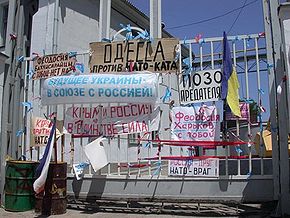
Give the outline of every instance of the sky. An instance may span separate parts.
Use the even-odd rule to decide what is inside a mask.
[[[192,0],[162,0],[162,20],[165,24],[165,29],[175,37],[182,39],[189,39],[194,38],[197,34],[201,34],[203,38],[222,36],[222,32],[225,31],[230,35],[236,36],[237,35],[259,33],[264,31],[263,14],[262,0],[204,0],[200,1]],[[150,0],[128,0],[144,13],[149,16],[149,10]]]
[[[264,32],[263,8],[262,4],[263,0],[203,0],[199,1],[193,0],[162,0],[162,20],[165,24],[165,30],[175,37],[181,40],[186,39],[192,39],[199,34],[201,34],[202,38],[217,37],[222,37],[223,31],[225,31],[228,36],[233,36],[253,34],[258,34]],[[262,100],[262,106],[266,108],[266,113],[262,113],[264,122],[269,118],[268,80],[267,71],[263,71],[261,78],[262,87],[260,88],[266,93],[261,96]],[[148,16],[149,16],[149,12],[150,0],[129,0],[131,3]],[[253,74],[249,77],[250,85],[250,97],[257,101],[258,92],[256,79]],[[239,74],[240,88],[240,98],[246,98],[245,85],[244,74]],[[222,46],[218,46],[218,52],[221,52]],[[260,67],[265,69],[265,64]]]

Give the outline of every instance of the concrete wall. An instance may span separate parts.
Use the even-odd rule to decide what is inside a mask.
[[[77,198],[81,198],[125,200],[146,201],[182,202],[197,202],[204,201],[208,202],[212,201],[217,202],[222,202],[231,201],[248,203],[251,202],[264,202],[273,200],[273,182],[271,176],[267,178],[253,177],[250,181],[246,178],[230,177],[222,177],[218,179],[205,179],[156,177],[141,178],[134,176],[113,177],[113,176],[96,176],[92,178],[87,178],[78,181],[73,177],[68,177],[67,187],[68,195]]]

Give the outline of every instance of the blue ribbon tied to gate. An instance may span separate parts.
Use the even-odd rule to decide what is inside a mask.
[[[163,103],[166,103],[164,102],[168,100],[169,101],[172,95],[171,90],[170,91],[169,87],[167,87],[165,93],[161,98]]]
[[[77,53],[78,52],[72,51],[68,53],[69,58],[76,57]]]
[[[186,76],[190,74],[192,70],[192,67],[190,62],[190,58],[189,57],[182,60],[182,62],[187,66],[185,66],[183,71],[182,74],[182,75]],[[188,78],[186,77],[184,77],[185,81],[186,82]],[[182,80],[181,81],[182,83]]]
[[[153,39],[150,35],[146,29],[145,30],[140,32],[139,30],[138,35],[133,39],[137,40],[135,39],[140,39],[140,38],[148,41],[153,42]]]
[[[22,104],[26,109],[27,107],[27,111],[28,113],[31,109],[32,111],[33,106],[32,108],[32,102],[22,102]]]
[[[24,130],[18,130],[16,133],[17,138],[18,137],[22,135],[23,133],[24,135]]]
[[[143,145],[142,143],[143,146],[141,147],[147,148],[151,147],[149,146],[153,144],[151,143],[153,142],[149,141],[147,143]]]
[[[243,152],[241,148],[239,147],[241,146],[236,146],[235,149],[238,154],[241,154]]]
[[[84,170],[82,169],[84,169],[90,165],[86,162],[83,162],[78,164],[77,163],[76,168]]]
[[[75,66],[75,68],[81,72],[82,73],[84,73],[84,64],[80,63],[76,63]]]
[[[158,175],[161,171],[161,161],[159,161],[156,163],[157,169],[154,171],[153,176]]]
[[[27,74],[30,80],[31,78],[32,80],[32,78],[34,74],[35,73],[33,69],[30,69],[28,73]]]
[[[126,26],[122,24],[120,24],[121,27],[126,30],[127,34],[126,32],[126,40],[132,40],[133,38],[131,25],[129,24],[126,25]]]

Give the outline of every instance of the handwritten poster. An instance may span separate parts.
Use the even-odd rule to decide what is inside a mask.
[[[76,62],[76,61],[75,57],[69,57],[68,53],[59,53],[61,54],[56,54],[48,55],[36,58],[33,63],[34,67],[34,73],[32,77],[34,79],[50,78],[49,77],[64,75],[71,71]]]
[[[106,136],[123,135],[128,134],[154,131],[158,130],[160,119],[160,108],[155,106],[151,104],[130,104],[126,105],[105,107],[100,106],[98,107],[71,107],[67,109],[65,119],[65,127],[68,133],[75,134],[85,134],[98,136],[101,135]]]
[[[218,177],[219,175],[219,159],[217,158],[206,158],[208,159],[198,160],[195,159],[191,160],[169,160],[168,169],[168,175],[171,176],[177,176],[198,177]]]
[[[51,129],[52,129],[52,123],[51,121],[44,118],[38,117],[32,117],[31,122],[31,143],[30,141],[31,146],[46,146],[47,144]],[[56,137],[58,138],[60,135],[60,133],[58,129],[56,129]]]
[[[184,107],[172,107],[172,114],[171,133],[172,139],[177,140],[184,140],[201,141],[205,140],[206,141],[216,141],[220,140],[220,115],[216,106],[206,106]]]
[[[157,99],[157,90],[158,78],[157,74],[148,72],[143,72],[139,74],[96,74],[73,76],[62,76],[50,78],[45,80],[42,90],[42,104],[45,105],[77,103],[154,103]]]
[[[215,101],[219,100],[221,96],[221,88],[222,74],[220,69],[215,69],[213,70],[205,70],[201,71],[193,72],[187,75],[182,75],[181,82],[179,85],[180,95],[180,100],[182,104],[196,103],[199,102]]]
[[[132,68],[132,71],[146,71],[146,70],[154,72],[176,72],[178,68],[175,59],[176,55],[175,51],[178,44],[178,40],[166,38],[167,39],[154,39],[154,41],[136,40],[132,40],[120,42],[113,42],[109,43],[105,42],[96,42],[90,43],[90,48],[92,52],[92,55],[89,63],[90,67],[90,72],[95,73],[122,72],[126,71],[126,67],[128,69]]]

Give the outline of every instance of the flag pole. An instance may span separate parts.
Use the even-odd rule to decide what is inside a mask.
[[[56,129],[58,128],[55,128],[54,137],[54,146],[53,144],[54,150],[54,159],[55,157],[54,161],[56,165],[57,163],[57,146],[56,133]],[[56,111],[53,119],[54,125],[56,125],[56,114],[57,116]]]

